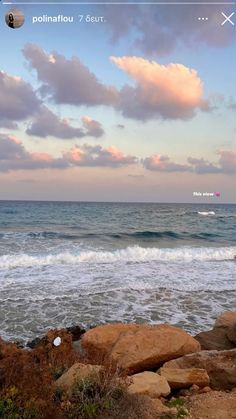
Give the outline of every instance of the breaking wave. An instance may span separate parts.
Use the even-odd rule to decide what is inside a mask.
[[[8,269],[20,267],[55,265],[61,264],[66,265],[74,265],[84,263],[97,264],[122,263],[126,263],[130,262],[134,263],[138,263],[154,261],[159,262],[172,262],[211,261],[217,261],[236,260],[236,247],[210,248],[195,248],[185,247],[170,249],[172,248],[145,248],[138,246],[134,246],[119,250],[111,251],[82,251],[76,254],[68,252],[62,253],[39,256],[32,256],[27,254],[9,255],[4,255],[0,257],[0,269]]]

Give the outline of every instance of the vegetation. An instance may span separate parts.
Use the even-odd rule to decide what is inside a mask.
[[[178,419],[182,419],[186,417],[189,413],[186,407],[185,406],[185,401],[181,398],[172,398],[168,403],[167,401],[167,406],[170,407],[175,407],[177,410],[177,417]]]
[[[76,382],[70,392],[63,391],[55,386],[55,380],[58,378],[76,362],[84,362],[73,349],[71,337],[67,335],[63,336],[63,344],[56,348],[52,346],[53,336],[50,335],[32,350],[21,349],[12,344],[7,344],[0,340],[0,419],[120,419],[153,418],[150,402],[140,396],[130,395],[127,391],[127,381],[117,375],[112,367],[107,367],[92,379],[82,380]]]

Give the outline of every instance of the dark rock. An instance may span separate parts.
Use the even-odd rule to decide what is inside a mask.
[[[235,344],[232,343],[229,339],[227,335],[227,331],[228,329],[224,327],[217,327],[209,331],[203,332],[202,332],[196,335],[195,338],[200,344],[202,349],[205,350],[226,350],[235,348]]]
[[[227,337],[230,341],[231,342],[235,345],[233,346],[236,346],[236,324],[233,326],[229,327],[229,328],[226,333],[227,335]]]
[[[41,338],[37,337],[31,341],[27,342],[26,346],[32,349],[33,349],[39,345],[43,340],[45,338]]]
[[[75,326],[68,327],[67,326],[66,331],[70,333],[72,336],[72,340],[75,341],[79,340],[81,337],[86,331],[86,330],[77,325],[73,325]]]

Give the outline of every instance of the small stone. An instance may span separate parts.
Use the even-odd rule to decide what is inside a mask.
[[[208,386],[205,387],[199,390],[199,393],[206,393],[211,392],[211,388]]]
[[[191,394],[192,393],[193,394],[194,393],[198,393],[200,389],[200,387],[198,385],[194,384],[190,387]]]

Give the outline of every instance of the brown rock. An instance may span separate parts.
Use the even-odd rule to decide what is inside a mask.
[[[232,326],[236,324],[236,312],[234,311],[226,311],[221,315],[219,316],[215,323],[214,327],[228,327]]]
[[[228,339],[227,332],[227,328],[223,327],[217,327],[212,330],[204,332],[202,332],[195,336],[195,338],[200,344],[202,349],[205,350],[223,350],[232,349],[236,346]]]
[[[139,394],[146,395],[152,398],[158,398],[161,396],[166,396],[170,394],[170,387],[165,377],[162,377],[156,373],[148,371],[144,371],[146,372],[139,373],[131,376],[131,383],[128,387],[128,392],[134,394]]]
[[[235,346],[236,344],[236,324],[232,326],[227,329],[226,333],[227,337],[231,343],[232,342],[234,345]]]
[[[210,380],[206,370],[202,369],[194,368],[184,369],[176,368],[178,369],[166,368],[161,368],[160,372],[161,376],[165,377],[169,384],[172,389],[178,389],[189,388],[194,384],[200,387],[205,387],[209,385]]]
[[[163,368],[179,368],[183,369],[190,368],[200,368],[206,370],[209,376],[210,380],[210,386],[215,389],[220,389],[229,390],[236,387],[236,349],[230,349],[232,350],[220,351],[202,351],[197,353],[186,355],[180,358],[168,362],[163,365]]]
[[[89,379],[96,379],[103,368],[99,365],[84,364],[80,363],[76,363],[66,372],[58,379],[56,381],[54,386],[59,387],[67,391],[72,389],[72,388],[76,381],[79,381]]]
[[[85,353],[89,358],[98,363],[108,361],[115,364],[123,371],[130,374],[156,368],[162,365],[165,361],[173,359],[185,354],[195,352],[200,350],[200,345],[195,339],[179,328],[167,325],[156,325],[156,326],[128,324],[111,324],[109,325],[99,326],[85,333],[81,339],[81,344]]]
[[[204,393],[208,393],[212,391],[210,387],[208,386],[205,387],[200,389],[199,392],[200,394]]]

